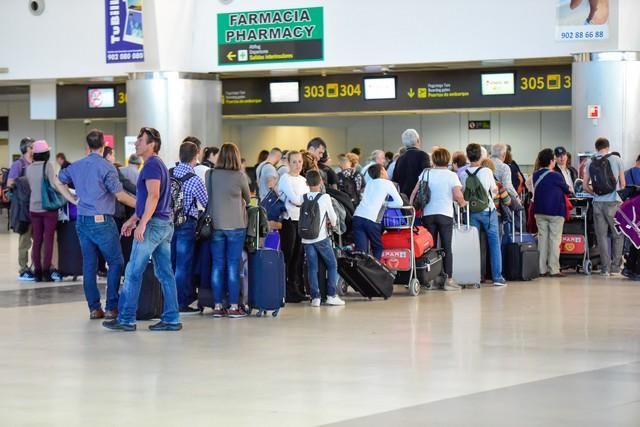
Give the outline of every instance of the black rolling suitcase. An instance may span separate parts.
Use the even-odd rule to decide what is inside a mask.
[[[394,274],[371,255],[360,252],[344,252],[338,259],[338,270],[339,274],[344,280],[346,284],[354,289],[367,298],[380,297],[387,299],[393,294],[393,286],[395,278]]]
[[[503,275],[506,280],[519,281],[527,281],[532,280],[540,276],[539,264],[540,254],[537,247],[537,244],[531,236],[522,232],[522,219],[520,222],[520,233],[515,233],[515,227],[513,225],[511,239],[507,239],[507,243],[503,245]]]
[[[158,319],[162,316],[164,300],[160,283],[156,277],[154,271],[153,263],[149,262],[145,270],[143,275],[141,288],[139,296],[138,305],[136,316],[136,320],[145,320]]]
[[[83,262],[82,251],[76,229],[76,221],[64,221],[57,224],[57,244],[59,257],[58,262],[58,270],[62,276],[72,276],[75,281],[78,276],[82,276],[83,272]]]

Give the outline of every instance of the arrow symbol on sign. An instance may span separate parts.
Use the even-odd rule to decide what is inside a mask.
[[[226,56],[226,58],[230,61],[234,61],[235,57],[236,59],[236,54],[232,51],[230,51]]]
[[[412,87],[411,89],[410,87],[410,89],[407,94],[408,94],[409,97],[412,98],[415,96],[415,92]]]

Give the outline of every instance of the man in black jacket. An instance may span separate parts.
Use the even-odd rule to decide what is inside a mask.
[[[407,149],[405,153],[397,159],[393,174],[392,181],[396,182],[399,186],[400,193],[407,195],[411,194],[418,180],[419,176],[425,168],[430,168],[431,166],[428,154],[421,150],[421,140],[418,132],[414,129],[408,129],[403,132],[401,137],[403,145]]]

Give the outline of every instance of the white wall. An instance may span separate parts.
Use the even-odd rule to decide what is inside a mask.
[[[116,147],[115,146],[116,161],[124,164],[124,136],[126,136],[126,122],[122,121],[117,122],[106,120],[94,120],[91,124],[86,124],[81,120],[59,120],[55,122],[55,129],[57,145],[57,152],[64,152],[68,160],[72,162],[86,156],[86,148],[85,137],[90,130],[97,128],[106,134],[110,134],[114,135]]]
[[[211,0],[144,0],[145,51],[146,63],[105,64],[104,1],[71,0],[49,1],[42,16],[31,16],[25,0],[1,0],[0,27],[0,67],[9,67],[9,73],[0,75],[1,80],[107,76],[124,75],[128,72],[150,70],[219,72],[239,70],[297,68],[321,68],[375,64],[404,64],[566,56],[578,52],[614,50],[620,47],[637,49],[640,36],[634,18],[638,9],[637,0],[620,0],[622,9],[622,25],[618,18],[618,1],[611,0],[610,37],[607,41],[575,42],[559,42],[555,41],[556,0],[449,0],[407,0],[396,2],[384,0],[274,0],[236,0],[227,5]],[[235,67],[217,66],[217,36],[216,13],[259,10],[302,6],[324,6],[325,60],[316,62],[273,64]],[[621,37],[618,41],[618,26],[621,25]]]
[[[5,97],[0,97],[0,116],[9,116],[9,125],[8,138],[9,142],[8,155],[8,160],[10,160],[12,155],[20,153],[19,146],[20,140],[27,136],[37,139],[45,139],[54,150],[56,146],[55,129],[55,121],[33,120],[30,119],[30,106],[26,96],[7,96]],[[0,159],[0,164],[5,162],[5,159]]]
[[[537,112],[524,112],[463,113],[389,116],[370,116],[311,118],[224,119],[224,142],[233,142],[239,145],[243,156],[247,158],[247,163],[251,165],[260,150],[277,146],[283,149],[302,149],[313,136],[323,137],[335,162],[337,154],[360,147],[363,160],[376,148],[395,152],[401,147],[400,135],[405,128],[413,127],[421,133],[424,150],[430,151],[433,145],[443,146],[452,151],[464,149],[471,142],[487,145],[502,143],[511,145],[516,160],[523,165],[532,165],[540,149],[562,145],[571,151],[571,111],[553,111]],[[468,130],[468,120],[491,120],[491,130]]]

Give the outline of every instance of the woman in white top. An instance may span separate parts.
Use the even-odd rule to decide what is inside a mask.
[[[368,173],[372,179],[366,186],[361,200],[354,213],[352,224],[353,239],[357,250],[363,252],[369,252],[369,246],[371,243],[372,253],[375,258],[380,259],[382,254],[383,248],[381,237],[383,231],[383,227],[381,223],[382,217],[386,208],[399,208],[403,206],[403,201],[398,191],[393,183],[389,180],[385,168],[379,164],[375,164],[369,167]],[[392,196],[392,201],[387,203],[387,196]]]
[[[444,260],[444,270],[449,279],[445,285],[444,290],[455,290],[460,289],[451,277],[453,261],[452,257],[453,213],[453,201],[457,202],[463,208],[466,204],[462,191],[462,186],[458,174],[447,169],[452,155],[444,148],[438,148],[432,154],[432,161],[435,166],[431,169],[425,169],[421,175],[411,195],[411,202],[415,197],[421,181],[427,181],[431,195],[429,203],[424,206],[422,213],[423,217],[422,223],[431,234],[435,243],[439,237],[445,253]]]
[[[278,192],[285,203],[286,211],[283,215],[281,234],[281,248],[285,258],[287,275],[286,282],[286,302],[295,303],[306,300],[303,282],[303,272],[304,252],[301,239],[298,232],[298,223],[303,197],[309,190],[306,180],[300,173],[303,165],[303,159],[300,152],[292,151],[289,155],[289,171],[280,178],[278,185]]]

